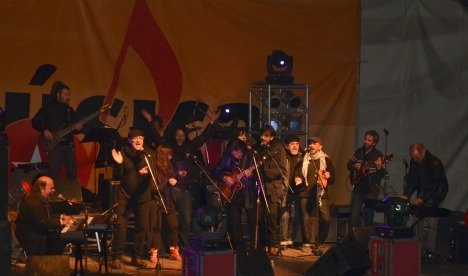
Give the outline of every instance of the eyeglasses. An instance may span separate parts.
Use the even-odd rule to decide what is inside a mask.
[[[137,137],[132,137],[131,140],[133,141],[144,140],[144,137],[142,136],[135,136]]]

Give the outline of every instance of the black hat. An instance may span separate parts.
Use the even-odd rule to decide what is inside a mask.
[[[296,135],[289,135],[287,136],[286,136],[284,140],[286,144],[288,144],[292,142],[300,142],[300,138]]]
[[[128,134],[128,138],[131,138],[137,136],[145,136],[145,133],[141,130],[137,128],[133,127],[132,128],[131,126],[130,131]]]

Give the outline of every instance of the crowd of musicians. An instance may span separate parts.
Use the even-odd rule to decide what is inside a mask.
[[[335,180],[335,170],[331,158],[323,149],[324,144],[319,137],[308,137],[305,149],[300,149],[300,138],[291,134],[280,139],[272,126],[264,125],[259,132],[259,139],[255,144],[250,141],[245,131],[240,131],[231,137],[219,161],[213,170],[209,171],[207,185],[213,185],[227,216],[227,229],[225,236],[234,250],[253,248],[263,248],[271,255],[295,246],[294,241],[300,227],[302,246],[303,251],[320,250],[320,246],[327,238],[330,226],[330,207],[328,190]],[[209,113],[210,122],[201,134],[190,140],[184,124],[174,131],[171,139],[164,139],[162,133],[163,123],[161,118],[143,109],[142,114],[148,122],[149,131],[131,128],[125,145],[120,149],[112,149],[112,156],[115,162],[114,175],[121,182],[117,192],[117,208],[118,222],[115,227],[112,246],[113,268],[120,269],[122,256],[125,252],[126,233],[130,215],[134,216],[134,226],[131,266],[146,267],[145,258],[156,263],[163,252],[172,260],[181,260],[181,251],[191,245],[193,205],[194,192],[193,183],[199,180],[201,173],[196,161],[196,153],[211,136],[216,122],[220,115],[218,111]],[[17,237],[26,253],[32,255],[58,254],[61,245],[57,237],[60,226],[73,224],[75,219],[64,214],[53,215],[47,198],[54,192],[54,181],[58,173],[55,168],[52,176],[40,176],[35,180],[33,190],[21,205],[16,225]],[[385,175],[385,159],[382,153],[376,149],[379,139],[378,132],[371,130],[365,133],[363,144],[349,160],[347,167],[352,174],[351,179],[356,181],[352,193],[350,226],[361,226],[361,217],[364,225],[372,225],[374,210],[365,207],[365,200],[378,198],[381,181]],[[422,144],[415,144],[410,147],[411,164],[406,188],[402,197],[409,200],[414,192],[418,193],[414,204],[440,206],[448,190],[448,185],[442,162],[428,151]],[[52,134],[59,126],[73,122],[74,111],[68,104],[70,93],[69,88],[58,81],[51,90],[52,102],[43,106],[32,120],[35,128],[44,133],[45,139],[53,139]],[[71,134],[48,154],[57,168],[62,163],[71,168],[67,170],[71,177],[76,177],[76,162],[73,156],[73,146]],[[437,222],[430,218],[428,222],[430,231],[422,249],[431,252],[435,251],[434,237]],[[244,232],[242,215],[245,211],[248,233]],[[83,126],[77,125],[75,132]]]

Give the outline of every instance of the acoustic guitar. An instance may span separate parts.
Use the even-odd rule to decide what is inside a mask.
[[[352,185],[353,186],[359,183],[359,182],[363,177],[367,175],[367,171],[371,168],[375,166],[375,161],[374,161],[366,163],[362,166],[361,166],[360,170],[353,170],[350,176],[350,180]],[[393,154],[391,154],[384,156],[384,158],[382,160],[382,164],[384,164],[392,160],[393,158]]]

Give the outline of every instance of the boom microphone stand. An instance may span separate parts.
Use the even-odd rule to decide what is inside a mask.
[[[389,176],[388,171],[386,167],[386,165],[384,169],[385,171],[384,183],[383,194],[385,199],[387,196],[387,181],[389,180]],[[387,146],[388,140],[387,138],[389,134],[389,131],[385,128],[383,129],[385,136],[385,152],[384,156],[387,156]]]
[[[270,211],[266,196],[265,189],[264,191],[264,186],[259,170],[257,161],[255,157],[255,154],[252,154],[252,156],[254,163],[256,169],[255,170],[257,174],[258,180],[256,184],[257,184],[257,194],[258,192],[257,199],[257,214],[255,230],[255,241],[254,248],[257,249],[258,247],[258,237],[260,210],[260,192],[262,193],[267,211],[269,213],[271,212]]]

